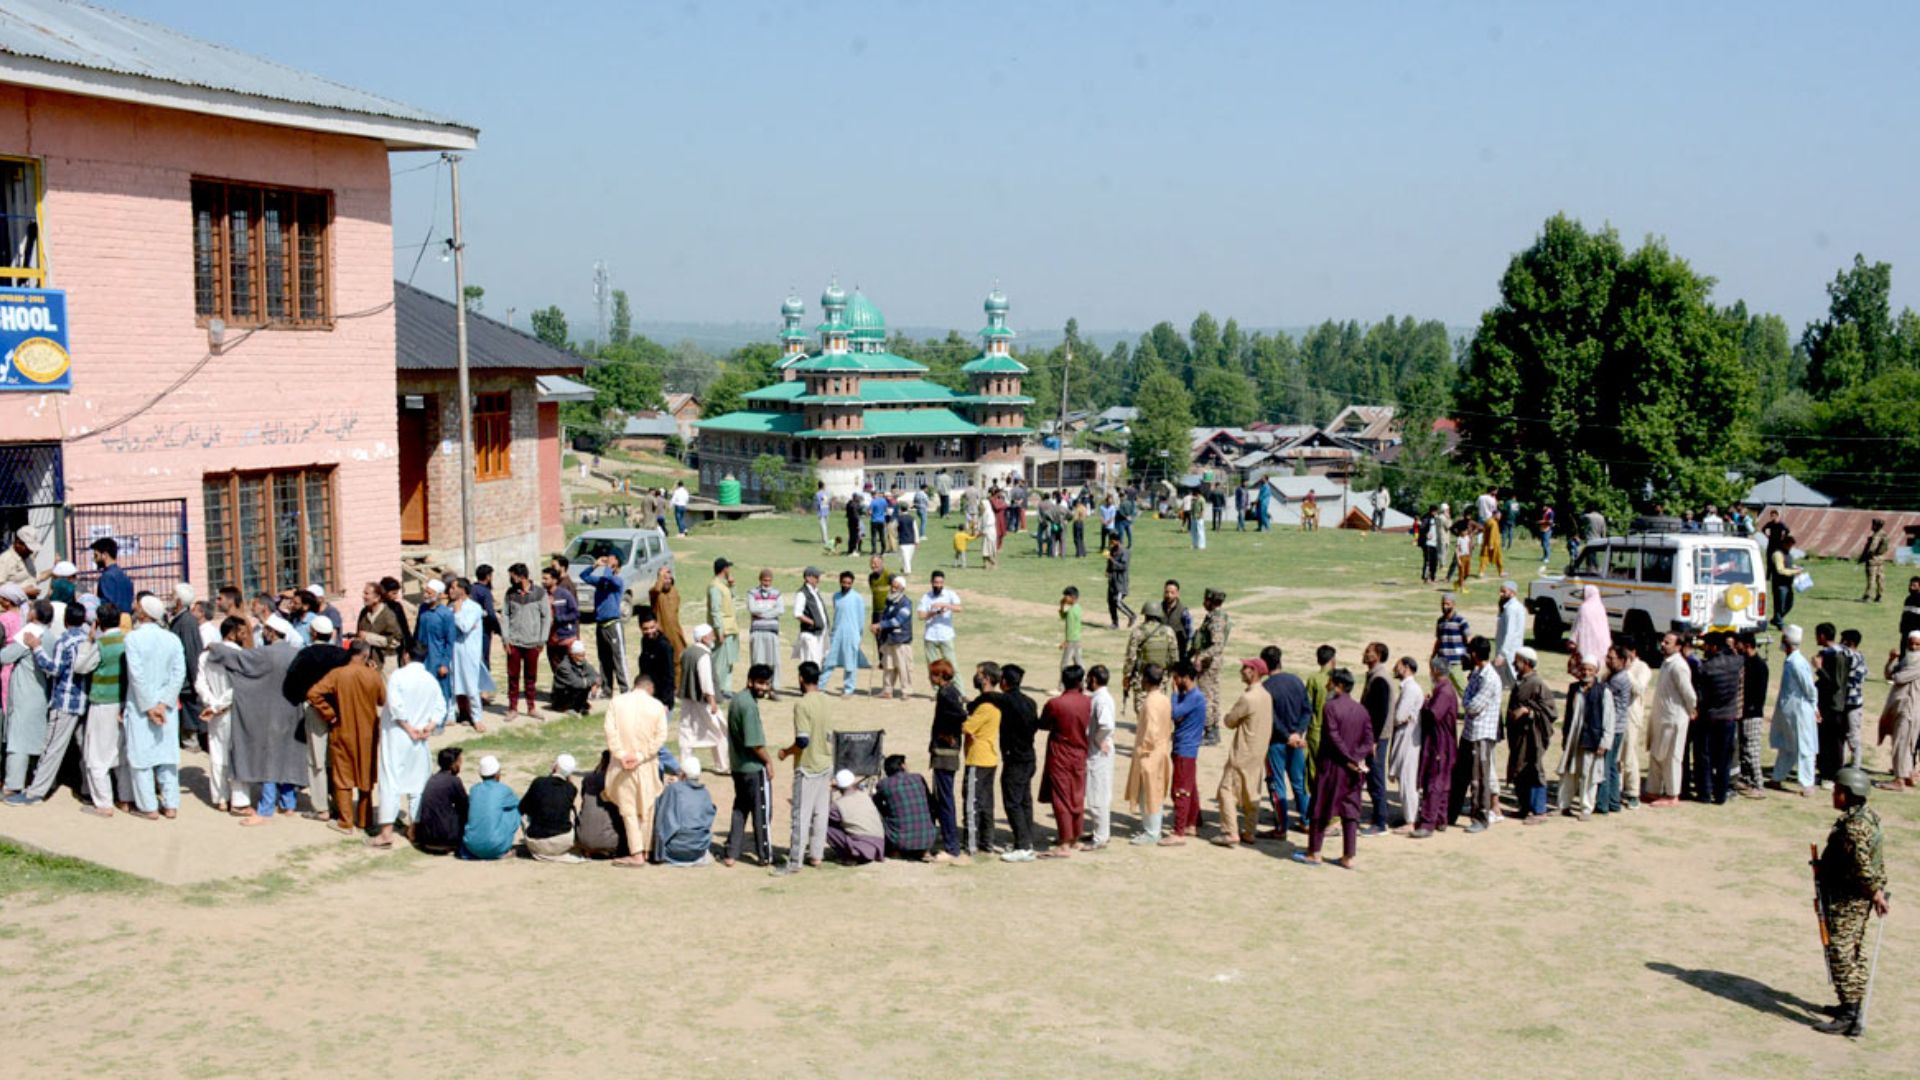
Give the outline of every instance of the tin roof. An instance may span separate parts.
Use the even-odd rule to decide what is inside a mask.
[[[456,371],[458,362],[454,305],[449,301],[398,281],[394,283],[396,364],[399,371]],[[558,349],[529,334],[470,311],[467,318],[469,370],[518,370],[572,374],[584,370],[588,362],[573,353]]]
[[[166,26],[74,0],[8,0],[0,10],[0,81],[278,124],[380,138],[394,149],[462,149],[474,146],[478,130],[454,120],[267,59],[188,35]]]

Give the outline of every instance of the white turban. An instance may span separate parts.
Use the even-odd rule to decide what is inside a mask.
[[[174,595],[178,603],[183,607],[191,606],[197,597],[194,588],[188,582],[178,582],[174,588]]]
[[[446,585],[437,579],[429,579],[424,586],[426,592],[433,595],[439,595],[446,592]]]
[[[702,767],[698,758],[691,755],[680,758],[682,775],[687,779],[696,779],[701,775]]]
[[[150,594],[139,599],[138,605],[142,613],[149,619],[156,622],[160,621],[165,618],[166,611],[165,604],[157,597]]]
[[[17,584],[9,583],[0,586],[0,600],[4,600],[15,606],[23,606],[27,601],[27,596],[23,588]]]
[[[1801,644],[1804,634],[1802,628],[1796,624],[1789,624],[1784,628],[1783,637],[1786,642],[1797,646]]]
[[[265,624],[266,628],[272,631],[283,640],[294,636],[294,628],[290,622],[282,616],[276,614],[268,618]]]
[[[577,762],[573,755],[563,752],[556,756],[554,767],[556,773],[562,775],[569,775],[577,771]]]
[[[313,618],[309,624],[309,628],[314,635],[324,637],[332,637],[336,630],[335,625],[329,617],[321,615]]]
[[[698,641],[714,633],[713,628],[708,624],[703,623],[698,625],[694,628],[693,635],[696,641]]]

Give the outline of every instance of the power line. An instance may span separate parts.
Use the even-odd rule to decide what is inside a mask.
[[[434,231],[437,226],[439,175],[437,168],[434,180],[432,205],[426,237],[420,246],[405,283],[411,286],[425,252],[432,243]],[[444,164],[444,157],[437,157],[433,163],[436,167]],[[464,298],[460,298],[459,302],[464,304]]]

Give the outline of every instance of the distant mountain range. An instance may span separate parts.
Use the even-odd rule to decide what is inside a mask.
[[[714,323],[700,322],[640,321],[635,324],[637,332],[663,345],[672,345],[682,341],[691,341],[710,354],[723,355],[754,342],[773,343],[777,326],[768,322]],[[1060,328],[1017,329],[1017,348],[1052,348],[1061,342],[1064,334]],[[1138,341],[1144,330],[1091,330],[1082,332],[1082,338],[1108,352],[1116,342],[1124,341],[1131,345]],[[903,326],[890,328],[917,340],[946,338],[948,328]],[[1294,327],[1245,327],[1247,334],[1284,332],[1299,340],[1311,327]],[[1472,334],[1471,326],[1448,326],[1449,339],[1455,339]],[[961,335],[973,339],[973,330],[960,330]]]

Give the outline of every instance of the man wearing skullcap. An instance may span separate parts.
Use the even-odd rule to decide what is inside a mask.
[[[1789,624],[1782,630],[1783,665],[1770,736],[1770,741],[1777,753],[1773,767],[1771,787],[1791,791],[1785,784],[1790,773],[1798,784],[1797,795],[1806,796],[1815,783],[1815,760],[1818,748],[1817,717],[1817,692],[1813,671],[1802,650],[1803,630],[1798,624]]]
[[[320,721],[328,726],[328,765],[333,801],[333,818],[329,825],[336,831],[349,834],[356,828],[364,832],[371,827],[377,764],[377,744],[381,712],[387,701],[385,684],[370,644],[355,642],[349,662],[326,673],[307,691],[306,702]]]
[[[181,725],[183,742],[198,742],[204,750],[206,725],[200,718],[204,705],[197,692],[197,685],[201,655],[204,650],[199,620],[193,610],[196,593],[192,585],[186,582],[178,582],[174,587],[165,627],[180,639],[187,670],[186,680],[181,691]]]
[[[134,628],[126,637],[127,720],[124,726],[126,760],[130,771],[137,815],[150,819],[176,817],[179,800],[178,768],[180,759],[178,701],[186,678],[186,662],[180,639],[163,627],[167,606],[156,596],[141,598]]]

